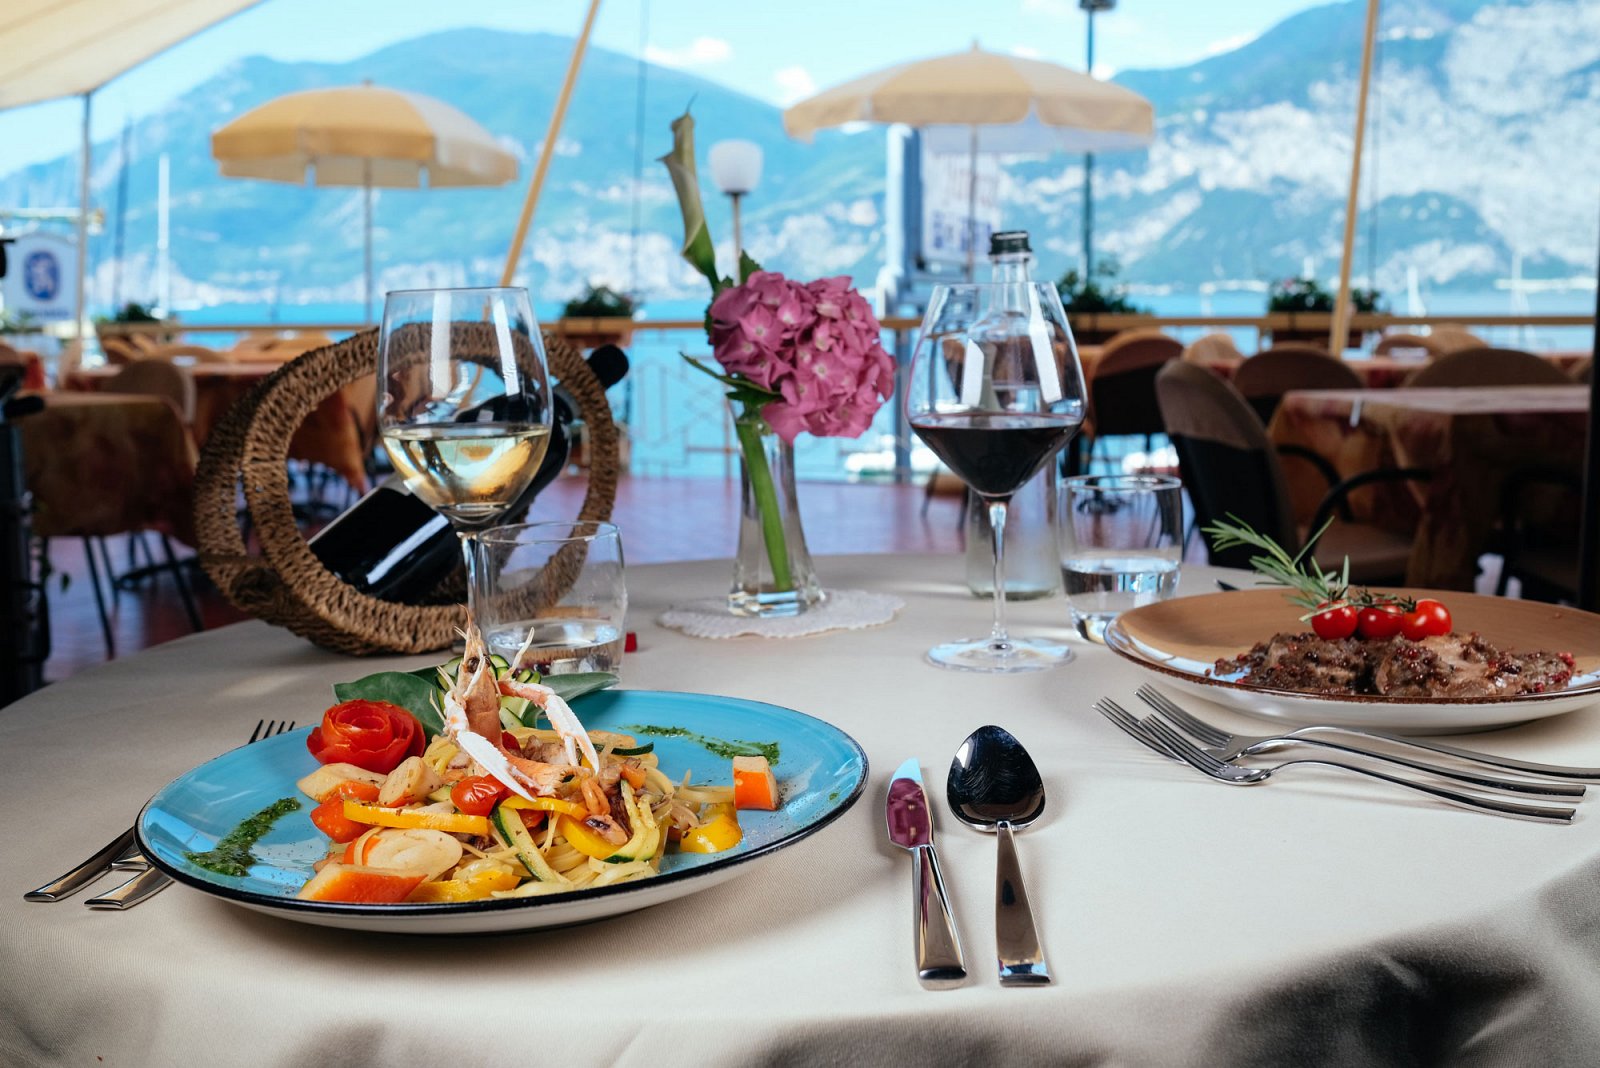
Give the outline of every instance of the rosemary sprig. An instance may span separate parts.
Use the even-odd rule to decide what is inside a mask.
[[[1267,584],[1289,588],[1288,600],[1312,611],[1301,617],[1304,622],[1323,609],[1348,605],[1355,607],[1394,606],[1408,612],[1415,607],[1411,599],[1375,593],[1365,588],[1351,589],[1349,579],[1349,559],[1346,555],[1340,572],[1324,571],[1311,555],[1313,547],[1332,523],[1331,518],[1309,538],[1299,553],[1292,556],[1271,538],[1256,531],[1230,512],[1227,521],[1216,521],[1201,530],[1219,551],[1248,545],[1261,551],[1250,558],[1251,566]]]

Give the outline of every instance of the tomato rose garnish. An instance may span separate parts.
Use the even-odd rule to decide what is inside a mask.
[[[309,752],[321,763],[349,763],[372,772],[387,774],[409,756],[421,756],[425,746],[424,732],[416,719],[403,708],[388,702],[352,699],[326,710],[321,724],[310,732],[307,741]]]

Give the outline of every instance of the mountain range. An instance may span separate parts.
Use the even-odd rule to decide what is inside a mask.
[[[374,241],[380,289],[495,280],[572,46],[570,38],[462,28],[402,42],[348,63],[289,63],[258,57],[241,60],[132,126],[125,137],[94,146],[93,201],[121,222],[123,299],[153,297],[158,156],[171,158],[171,248],[176,304],[349,302],[360,298],[362,212],[359,190],[305,188],[219,177],[209,152],[209,132],[251,107],[286,92],[369,80],[442,98],[477,119],[523,159],[523,178],[495,190],[377,191]],[[1385,4],[1374,74],[1354,273],[1394,293],[1412,271],[1429,286],[1480,288],[1518,267],[1525,278],[1593,276],[1600,218],[1594,182],[1600,164],[1600,5],[1588,0],[1392,0]],[[1122,71],[1115,80],[1152,100],[1158,119],[1157,141],[1148,151],[1102,155],[1095,162],[1096,249],[1116,258],[1130,283],[1181,290],[1337,270],[1351,152],[1364,6],[1346,1],[1301,11],[1246,45],[1179,69]],[[779,108],[677,68],[650,66],[640,115],[638,60],[590,48],[523,258],[521,275],[542,299],[566,298],[593,281],[636,290],[650,300],[701,295],[703,283],[675,256],[682,226],[660,157],[670,146],[669,122],[692,103],[701,148],[733,136],[758,141],[767,156],[761,186],[746,202],[744,244],[770,267],[801,276],[846,273],[869,285],[882,265],[885,153],[881,129],[823,133],[809,145],[785,137]],[[1078,259],[1082,160],[1055,156],[1003,160],[1000,199],[1005,225],[1033,232],[1040,276],[1055,276]],[[67,157],[0,174],[0,206],[60,206],[76,202],[77,159]],[[114,240],[110,223],[91,249],[98,305],[108,302]],[[704,179],[712,231],[727,238],[727,211]]]

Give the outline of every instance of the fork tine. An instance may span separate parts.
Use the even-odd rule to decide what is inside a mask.
[[[1144,729],[1144,724],[1111,698],[1107,697],[1095,702],[1094,707],[1113,723],[1149,748],[1175,762],[1183,763],[1180,757],[1170,751],[1168,747]]]
[[[1209,775],[1216,775],[1230,766],[1201,749],[1175,731],[1157,713],[1141,721],[1140,727],[1153,737],[1166,745],[1174,755]]]
[[[1204,745],[1214,747],[1225,747],[1233,741],[1231,735],[1199,719],[1177,705],[1163,694],[1147,684],[1142,684],[1136,692],[1140,699],[1171,721],[1173,725],[1200,741]]]
[[[1144,732],[1140,728],[1138,721],[1113,701],[1108,698],[1095,701],[1092,707],[1111,723],[1145,746],[1170,759],[1176,759]]]
[[[256,742],[263,736],[263,732],[267,729],[267,720],[259,720],[254,730],[248,739],[246,744],[250,744]]]

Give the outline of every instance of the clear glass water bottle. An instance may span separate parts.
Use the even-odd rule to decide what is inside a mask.
[[[1050,463],[1019,490],[1009,504],[1005,526],[1005,593],[1007,600],[1027,600],[1050,596],[1060,590],[1061,566],[1055,536],[1057,493],[1056,463]],[[986,598],[993,596],[993,534],[984,501],[968,490],[965,523],[966,580],[974,595]],[[989,256],[992,266],[991,281],[998,284],[1030,283],[1031,250],[1027,231],[1005,231],[992,234]]]

